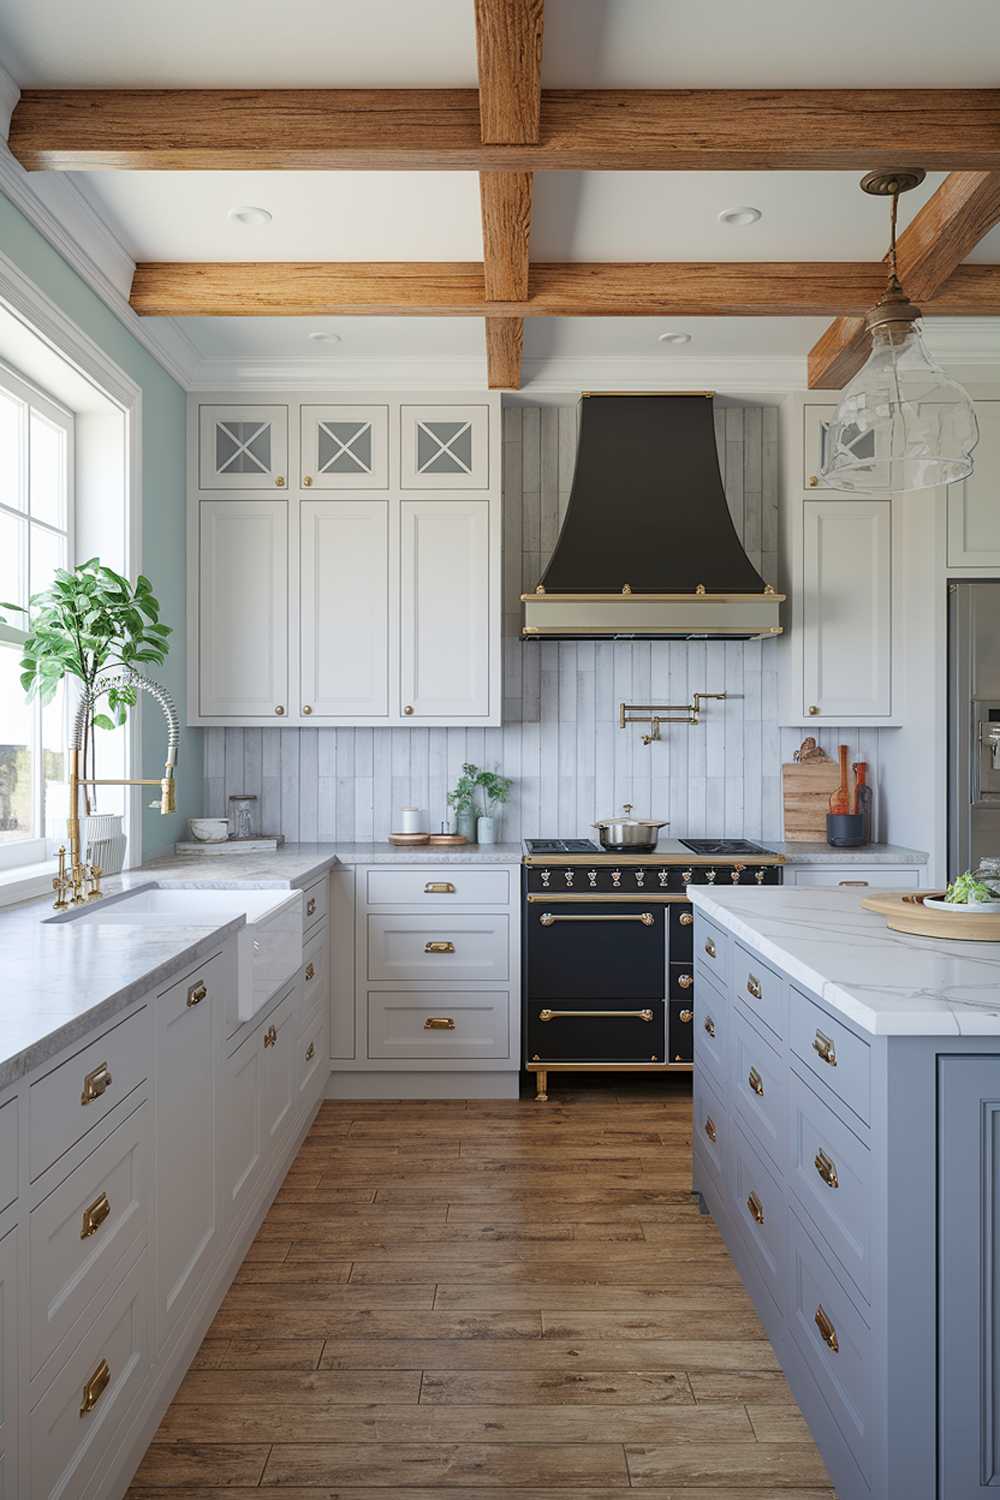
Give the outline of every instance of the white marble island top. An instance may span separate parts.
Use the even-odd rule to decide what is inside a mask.
[[[696,910],[731,933],[854,1024],[877,1036],[1000,1036],[1000,943],[953,941],[911,936],[889,930],[882,915],[862,909],[865,892],[847,889],[770,887],[717,889],[694,885],[688,891]]]

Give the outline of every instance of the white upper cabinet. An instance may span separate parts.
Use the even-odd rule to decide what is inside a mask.
[[[202,490],[270,490],[286,488],[288,480],[288,407],[284,405],[213,405],[199,406],[198,466],[199,486]]]
[[[401,694],[404,718],[468,721],[487,718],[490,707],[490,675],[489,504],[486,500],[405,500],[402,507],[401,668]]]
[[[815,498],[803,501],[802,601],[801,605],[803,716],[845,724],[886,717],[892,713],[892,638],[891,571],[892,567],[891,500]]]
[[[305,489],[336,490],[386,490],[389,486],[389,409],[387,405],[303,405],[300,410],[301,452],[301,483]]]
[[[976,409],[980,430],[980,441],[973,454],[974,471],[970,479],[948,486],[948,567],[953,568],[1000,569],[1000,400],[976,400]]]
[[[489,487],[489,426],[490,408],[486,405],[404,405],[400,409],[401,489],[406,490],[483,490]]]
[[[237,499],[199,501],[198,652],[198,704],[202,718],[249,722],[276,722],[286,715],[288,703],[288,508],[285,500]]]
[[[301,713],[308,718],[354,722],[359,718],[385,719],[389,712],[390,679],[389,504],[387,500],[338,500],[303,501],[300,514],[300,587]]]

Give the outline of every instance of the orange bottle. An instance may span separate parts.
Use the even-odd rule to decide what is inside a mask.
[[[848,759],[849,747],[841,744],[838,749],[840,768],[840,785],[830,794],[829,805],[829,811],[833,814],[847,814],[850,809],[850,797],[848,779]]]

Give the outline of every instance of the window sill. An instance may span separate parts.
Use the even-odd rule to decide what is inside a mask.
[[[57,859],[47,860],[27,865],[0,869],[0,908],[45,895],[52,891],[52,880],[57,872]]]

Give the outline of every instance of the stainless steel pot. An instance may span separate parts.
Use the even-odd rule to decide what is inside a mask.
[[[602,847],[611,852],[651,852],[655,849],[660,829],[667,826],[669,820],[657,821],[631,818],[632,804],[623,804],[623,814],[596,821],[592,826],[598,833]]]

